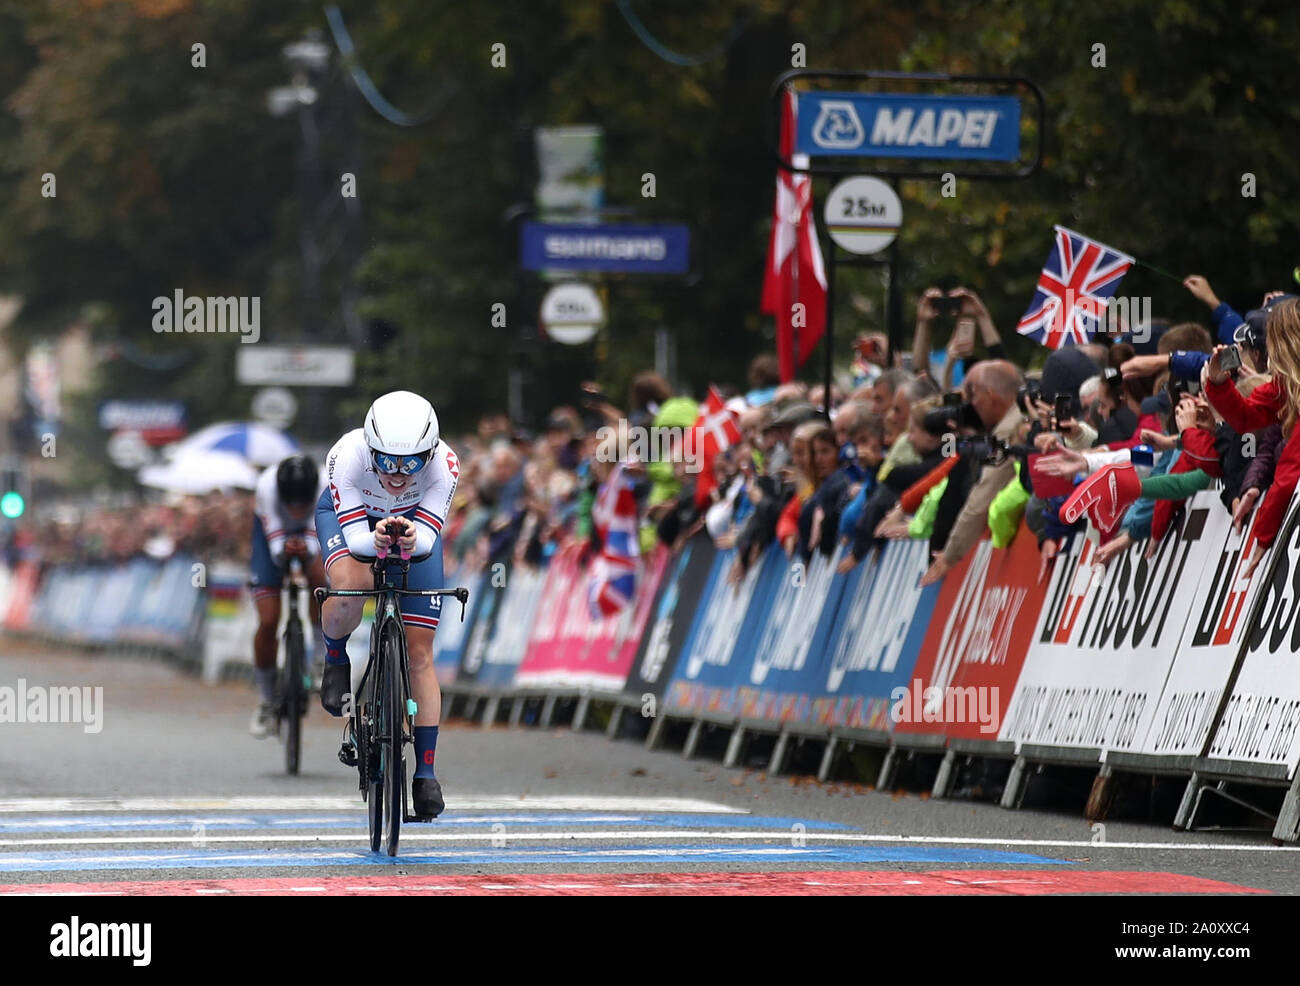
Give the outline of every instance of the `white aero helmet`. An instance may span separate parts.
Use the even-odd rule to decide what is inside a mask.
[[[396,391],[384,395],[374,401],[367,413],[364,424],[364,432],[367,443],[378,459],[392,457],[398,460],[415,459],[426,461],[439,442],[439,426],[433,407],[425,398],[408,391]]]

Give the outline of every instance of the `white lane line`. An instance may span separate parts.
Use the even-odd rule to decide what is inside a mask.
[[[242,811],[293,810],[359,810],[363,804],[356,796],[234,796],[230,797],[50,798],[18,798],[0,799],[0,813],[173,811],[232,810]],[[705,800],[688,798],[586,795],[562,796],[470,795],[447,798],[447,807],[459,811],[603,811],[750,814],[748,810]]]
[[[1160,850],[1164,851],[1287,852],[1300,851],[1300,846],[1274,846],[1270,844],[1135,842],[1115,842],[1097,843],[1087,840],[1015,839],[807,832],[797,835],[801,841],[824,843],[828,842],[1007,847]],[[740,841],[789,841],[793,835],[777,830],[644,830],[525,832],[456,832],[434,833],[416,832],[403,828],[402,841],[441,843],[505,841],[506,845],[525,842],[666,840],[673,841],[731,840]],[[367,833],[362,828],[351,834],[291,835],[206,835],[200,840],[186,836],[73,837],[0,840],[0,847],[37,846],[190,845],[198,849],[214,844],[243,844],[353,842],[364,839]]]

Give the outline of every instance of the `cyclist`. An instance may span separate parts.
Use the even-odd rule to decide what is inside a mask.
[[[250,733],[261,739],[273,732],[276,722],[275,683],[282,585],[289,558],[300,558],[312,587],[325,583],[316,532],[314,508],[323,488],[314,460],[298,453],[263,471],[256,485],[252,548],[252,593],[259,622],[254,639],[254,666],[260,701],[250,723]],[[316,654],[324,654],[324,644],[318,609],[314,601],[310,604]]]
[[[369,564],[354,557],[373,558],[379,550],[395,545],[387,531],[397,526],[396,548],[426,558],[410,566],[407,586],[419,590],[443,589],[442,543],[438,536],[448,515],[460,473],[456,454],[440,439],[437,417],[429,401],[408,391],[395,391],[373,401],[362,427],[346,433],[330,451],[326,467],[328,486],[317,506],[317,530],[324,550],[326,575],[331,589],[372,589],[375,581]],[[417,703],[414,740],[417,758],[413,786],[414,813],[421,818],[437,817],[445,803],[433,768],[441,707],[441,694],[433,666],[433,640],[441,609],[441,597],[406,596],[400,602],[406,631],[412,695]],[[321,690],[321,704],[333,716],[342,716],[345,697],[351,692],[351,673],[346,650],[347,637],[361,622],[363,598],[326,599],[323,615],[326,661]]]

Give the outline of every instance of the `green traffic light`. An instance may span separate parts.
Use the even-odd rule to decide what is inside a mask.
[[[0,496],[0,514],[9,519],[16,519],[24,514],[25,502],[20,493],[11,490]]]

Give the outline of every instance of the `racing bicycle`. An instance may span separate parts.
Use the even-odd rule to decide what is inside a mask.
[[[460,602],[462,622],[469,593],[465,587],[441,590],[414,590],[406,587],[410,564],[429,557],[400,552],[400,562],[395,562],[385,550],[372,559],[352,555],[360,560],[370,562],[376,586],[370,590],[336,590],[317,587],[314,595],[320,605],[329,597],[363,596],[376,598],[375,617],[371,632],[369,658],[352,707],[348,710],[348,735],[339,752],[340,762],[358,768],[361,797],[367,803],[371,852],[377,852],[383,842],[389,856],[396,856],[401,823],[428,820],[407,813],[408,795],[404,747],[415,742],[413,728],[418,703],[412,698],[406,636],[399,605],[401,596],[417,595],[429,597],[452,596]],[[389,581],[388,574],[393,567],[400,567],[400,585]]]

